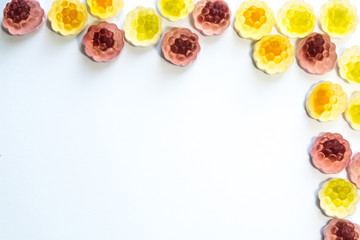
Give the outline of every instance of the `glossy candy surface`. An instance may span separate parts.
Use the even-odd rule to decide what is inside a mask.
[[[186,18],[190,12],[194,11],[194,0],[158,0],[157,5],[160,12],[163,17],[171,21],[175,21]]]
[[[360,226],[348,220],[340,219],[332,219],[325,227],[323,231],[324,239],[325,240],[359,240],[360,238]]]
[[[345,113],[345,118],[352,128],[356,130],[360,130],[360,91],[357,91],[352,94]]]
[[[234,28],[241,37],[247,38],[255,40],[258,40],[264,36],[270,34],[275,23],[275,19],[273,11],[268,6],[265,2],[260,1],[256,0],[249,0],[251,1],[246,1],[242,3],[240,7],[236,13],[236,19],[234,24]]]
[[[349,48],[345,49],[338,61],[339,71],[342,78],[350,82],[351,83],[360,83],[360,46],[356,46]]]
[[[124,4],[122,0],[87,0],[87,3],[90,9],[91,14],[101,19],[105,19],[115,17],[118,12],[122,9]]]

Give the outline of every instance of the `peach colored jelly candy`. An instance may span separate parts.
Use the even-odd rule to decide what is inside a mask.
[[[278,11],[276,23],[278,28],[281,33],[288,37],[295,38],[302,38],[312,33],[315,27],[317,22],[317,18],[313,11],[313,7],[309,4],[308,4],[301,0],[292,0],[285,3],[283,7]]]
[[[3,18],[2,22],[5,29],[6,28],[10,34],[15,35],[24,35],[33,31],[37,29],[41,26],[45,19],[45,12],[41,7],[38,1],[34,0],[12,0],[11,2],[7,3],[4,9],[3,14]]]
[[[306,108],[309,116],[322,122],[331,121],[335,120],[346,110],[348,98],[347,94],[342,89],[341,85],[327,81],[326,82],[322,82],[314,86],[309,95],[306,104]]]
[[[325,173],[339,173],[350,163],[352,152],[348,141],[343,138],[341,134],[335,133],[326,133],[316,138],[315,142],[310,152],[314,166],[320,170]]]
[[[250,0],[242,3],[240,7],[236,13],[236,19],[234,24],[234,28],[241,37],[247,38],[255,40],[258,40],[264,36],[270,34],[275,23],[275,19],[274,14],[272,9],[270,9],[266,3],[261,1],[255,0]]]
[[[127,14],[126,19],[124,23],[123,28],[125,32],[125,37],[128,42],[135,46],[140,46],[144,47],[156,44],[159,40],[161,36],[162,32],[162,24],[161,26],[162,21],[161,17],[156,14],[154,9],[150,8],[145,8],[140,6],[135,9]]]
[[[324,239],[325,240],[359,240],[360,238],[360,226],[348,220],[340,219],[332,219],[325,227],[323,231]]]
[[[324,213],[329,217],[344,218],[352,214],[356,211],[356,206],[359,201],[358,191],[355,185],[348,181],[344,179],[338,178],[333,178],[323,184],[318,194],[318,197],[320,201],[320,206]]]
[[[159,11],[163,17],[171,21],[175,21],[186,18],[190,12],[194,11],[194,0],[158,0],[157,5]]]
[[[360,83],[360,46],[353,46],[353,47],[345,49],[340,58],[339,59],[338,64],[341,77],[351,83]]]
[[[293,63],[294,59],[294,48],[288,39],[280,35],[273,35],[271,36],[266,36],[256,43],[254,49],[253,58],[258,68],[269,74],[273,74],[285,72],[289,66]]]
[[[162,49],[165,58],[171,62],[176,65],[183,66],[187,66],[197,58],[197,55],[201,49],[198,40],[198,36],[190,30],[186,28],[173,28],[163,36]]]
[[[196,3],[193,13],[194,27],[205,36],[218,35],[222,34],[225,30],[229,27],[231,19],[231,12],[226,2],[222,0],[201,0]]]
[[[101,19],[105,19],[115,17],[119,11],[123,8],[123,0],[87,0],[87,3],[89,7],[91,14]]]
[[[83,30],[86,24],[88,16],[87,12],[86,5],[78,0],[55,0],[52,4],[51,10],[49,11],[48,18],[51,23],[51,26],[54,31],[59,33],[63,35],[73,35],[77,34]]]
[[[357,11],[356,7],[350,4],[349,0],[330,0],[322,6],[321,11],[320,21],[323,31],[327,33],[332,37],[341,38],[345,38],[356,30],[356,25],[358,24],[359,20],[357,16]]]
[[[83,43],[85,47],[85,51],[88,56],[92,58],[96,61],[101,61],[105,62],[113,59],[119,55],[124,46],[124,33],[122,30],[118,29],[116,25],[112,23],[108,23],[104,21],[97,24],[99,25],[94,25],[90,26],[87,32],[83,38]]]
[[[347,170],[350,181],[356,185],[358,189],[359,187],[360,189],[360,153],[357,153],[353,156],[351,164],[347,167]]]
[[[314,74],[324,74],[334,69],[337,58],[336,49],[336,45],[331,41],[330,37],[326,34],[313,33],[308,36],[300,41],[297,52],[296,56],[300,67],[309,73]]]
[[[345,113],[345,118],[352,128],[356,130],[360,130],[360,91],[358,91],[353,93],[348,104],[347,109]]]

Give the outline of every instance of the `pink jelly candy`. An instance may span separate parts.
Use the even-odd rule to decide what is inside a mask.
[[[360,189],[360,153],[358,153],[353,156],[351,164],[347,167],[347,170],[350,181],[356,185],[358,189],[359,187]]]
[[[360,232],[360,226],[348,220],[342,219],[332,219],[325,227],[323,231],[324,239],[325,240],[359,240]]]

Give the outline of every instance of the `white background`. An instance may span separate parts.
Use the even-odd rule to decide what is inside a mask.
[[[135,48],[126,43],[121,55],[114,61],[107,63],[95,63],[80,51],[82,35],[65,37],[53,32],[47,22],[37,32],[21,37],[10,36],[4,30],[0,32],[0,240],[7,240],[203,240],[268,239],[321,240],[321,229],[329,219],[318,209],[316,195],[322,181],[334,176],[322,174],[310,164],[308,151],[314,138],[322,132],[339,132],[349,141],[354,152],[360,151],[360,132],[353,131],[341,116],[336,122],[320,123],[307,116],[304,106],[307,93],[312,85],[322,80],[330,80],[341,84],[348,94],[360,89],[360,85],[351,85],[340,79],[336,69],[322,77],[306,74],[295,62],[284,74],[270,76],[257,69],[251,59],[253,42],[241,39],[230,26],[223,35],[216,37],[199,36],[202,50],[196,62],[187,68],[174,66],[162,58],[159,47]],[[156,2],[148,0],[126,0],[124,9],[116,18],[109,20],[121,26],[127,13],[138,5],[155,7]],[[359,44],[360,34],[359,30],[345,40],[335,40],[340,54],[344,48]],[[183,26],[192,28],[189,19],[178,22],[162,22],[166,31],[172,26]],[[228,0],[233,17],[242,0]],[[276,13],[284,1],[266,1]],[[323,1],[311,1],[318,16]],[[52,1],[41,0],[42,5],[48,13]],[[350,219],[360,224],[360,209]],[[353,0],[353,4],[360,8],[360,2]],[[88,23],[94,23],[97,19],[90,17]],[[6,2],[1,0],[0,9],[4,8]],[[345,171],[335,176],[346,176]]]

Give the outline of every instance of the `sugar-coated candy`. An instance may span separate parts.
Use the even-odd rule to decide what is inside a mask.
[[[351,83],[360,83],[360,46],[356,46],[349,48],[345,49],[338,61],[339,71],[342,78],[350,82]]]
[[[3,26],[7,29],[10,34],[15,35],[24,35],[33,31],[37,29],[41,26],[45,19],[45,13],[38,1],[34,0],[12,0],[7,3],[4,9],[3,14],[3,18],[2,22]]]
[[[316,138],[315,142],[310,151],[311,156],[314,166],[323,172],[328,174],[332,174],[341,172],[346,166],[348,166],[351,160],[352,150],[351,150],[349,142],[345,139],[340,134],[336,133],[331,133],[327,132]]]
[[[313,33],[308,36],[300,41],[297,52],[296,56],[300,67],[309,73],[314,74],[324,74],[334,69],[337,58],[336,50],[336,46],[331,40],[327,34]]]
[[[270,36],[265,36],[259,41],[255,44],[254,49],[253,58],[258,68],[269,74],[273,74],[285,72],[288,68],[294,61],[294,48],[290,42],[287,38],[280,35],[274,35]]]
[[[360,238],[360,226],[348,220],[342,219],[332,219],[325,227],[323,231],[324,240],[359,240]]]
[[[175,21],[186,18],[188,14],[194,10],[194,0],[158,0],[157,4],[159,11],[163,17],[171,21]]]
[[[355,31],[357,25],[359,21],[357,15],[357,11],[356,7],[350,4],[349,0],[330,0],[322,6],[321,11],[320,20],[321,26],[324,32],[328,33],[331,37],[340,38],[344,38]]]
[[[91,14],[101,19],[105,19],[115,17],[118,12],[122,9],[124,4],[122,0],[87,0],[87,3],[89,7]]]
[[[231,11],[226,2],[222,0],[201,0],[196,3],[193,13],[194,27],[205,36],[218,35],[222,34],[229,26],[230,24]]]
[[[83,30],[86,24],[88,16],[87,12],[86,5],[78,0],[55,0],[52,4],[51,9],[48,14],[48,18],[51,23],[51,26],[54,31],[59,33],[63,35],[73,35],[77,34]]]
[[[277,15],[276,23],[278,28],[281,33],[288,37],[295,38],[302,38],[312,33],[315,27],[317,22],[317,18],[313,11],[313,7],[309,4],[301,0],[290,0],[292,1],[287,1],[284,5],[279,11]]]
[[[123,28],[125,32],[125,37],[128,42],[135,46],[140,46],[144,47],[156,44],[159,40],[161,36],[162,32],[162,20],[160,16],[156,14],[154,8],[147,8],[139,6],[127,14],[126,19],[124,23]]]
[[[347,170],[348,176],[351,182],[357,186],[357,188],[360,188],[360,153],[357,153],[353,156],[351,164],[347,167]]]
[[[323,184],[318,194],[318,197],[320,201],[320,206],[324,213],[329,217],[344,218],[354,213],[356,209],[356,206],[359,201],[358,191],[355,185],[348,181],[344,179],[338,178],[333,178]]]
[[[264,36],[270,34],[275,23],[275,19],[273,11],[265,2],[256,0],[250,0],[242,3],[240,7],[237,11],[234,26],[235,29],[240,36],[244,38],[248,38],[254,40],[258,40]]]
[[[342,89],[341,85],[327,81],[326,82],[322,82],[314,86],[309,95],[307,99],[306,105],[306,109],[310,117],[322,122],[331,121],[335,120],[346,110],[348,98],[347,94]]]
[[[162,51],[166,59],[172,63],[176,65],[183,66],[187,66],[196,59],[199,52],[201,48],[198,40],[198,36],[189,29],[185,28],[176,28],[174,27],[168,32],[164,35],[162,45]]]
[[[347,109],[344,115],[345,115],[345,118],[352,128],[356,130],[360,130],[360,91],[357,91],[352,94],[349,102],[347,106]]]

